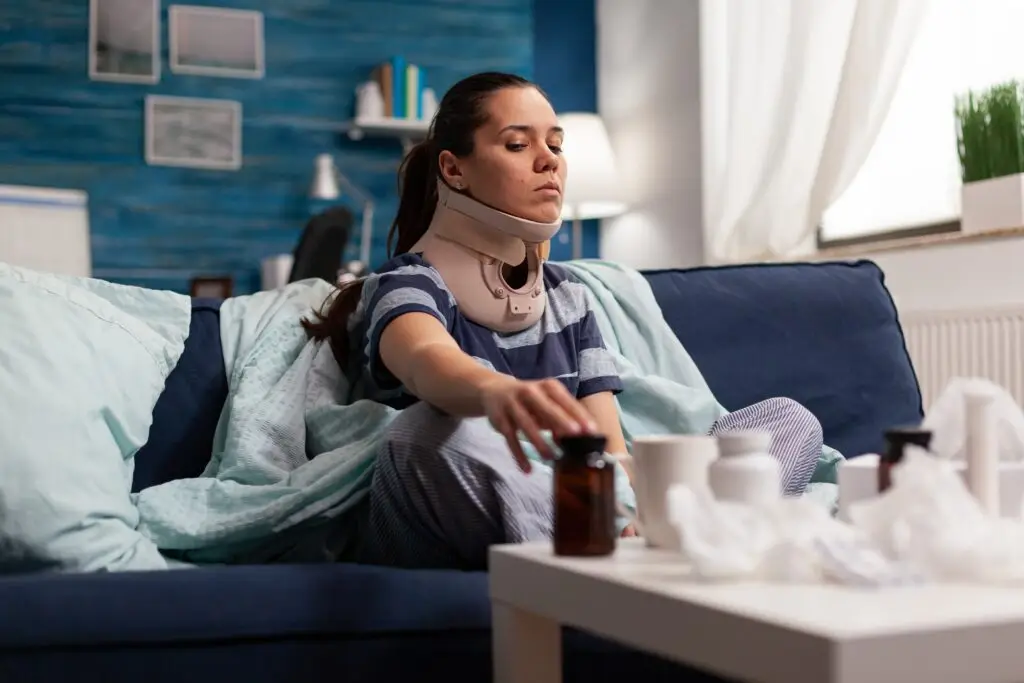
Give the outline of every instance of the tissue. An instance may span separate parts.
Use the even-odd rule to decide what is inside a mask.
[[[902,462],[892,470],[892,487],[878,495],[875,480],[878,456],[862,456],[842,464],[840,471],[840,498],[845,517],[835,520],[823,508],[803,498],[786,498],[754,504],[717,500],[710,492],[693,490],[682,484],[671,487],[667,497],[668,518],[679,536],[679,546],[693,578],[708,581],[750,580],[811,583],[828,582],[867,586],[888,586],[942,581],[1024,584],[1024,522],[1021,503],[1024,486],[1024,415],[1008,392],[985,379],[957,378],[946,387],[922,425],[933,432],[930,451],[908,446]],[[856,488],[849,485],[862,478],[870,484]]]
[[[966,488],[962,476],[951,464],[918,449],[910,449],[900,467],[894,469],[894,486],[883,495],[855,504],[850,511],[852,525],[872,547],[907,570],[929,580],[972,581],[988,583],[1017,582],[1024,580],[1024,524],[1021,520],[988,515]]]
[[[916,448],[909,448],[902,464],[893,471],[893,486],[885,493],[850,506],[850,523],[833,518],[821,507],[801,498],[785,498],[769,504],[753,505],[716,500],[709,494],[678,484],[669,489],[667,503],[669,519],[678,533],[680,551],[688,565],[690,578],[706,581],[732,581],[749,580],[795,583],[835,583],[875,587],[914,584],[932,581],[954,581],[984,583],[1024,583],[1024,520],[988,516],[968,490],[955,465]]]
[[[1024,496],[1024,415],[1007,390],[987,380],[975,378],[956,378],[948,384],[928,412],[922,426],[932,432],[930,451],[934,457],[952,463],[955,470],[976,489],[985,493],[986,508],[989,512],[1007,517],[1019,517]],[[863,500],[874,498],[877,493],[876,473],[878,466],[878,455],[866,454],[841,462],[838,473],[840,519],[849,520],[851,506]],[[994,468],[985,459],[972,461],[967,456],[970,448],[995,451],[997,461]],[[978,422],[979,412],[968,408],[980,402],[986,403],[987,426]]]
[[[967,402],[971,396],[988,396],[991,401],[990,406],[995,424],[995,436],[1000,461],[1024,461],[1024,414],[1008,391],[988,380],[977,378],[954,378],[946,386],[925,417],[922,426],[932,431],[933,437],[930,451],[938,457],[953,460],[966,460],[970,429],[967,417]]]
[[[861,530],[834,519],[821,506],[802,498],[784,498],[768,504],[753,505],[716,500],[709,494],[693,490],[684,485],[674,485],[668,493],[668,508],[670,520],[679,533],[681,552],[687,561],[692,578],[705,581],[754,580],[793,583],[834,582],[865,585],[883,585],[913,581],[917,577],[872,547]]]

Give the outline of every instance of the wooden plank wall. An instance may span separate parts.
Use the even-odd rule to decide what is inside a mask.
[[[430,85],[441,92],[458,79],[477,70],[495,69],[533,75],[532,0],[213,0],[215,5],[260,10],[265,13],[266,77],[262,81],[175,75],[167,68],[166,0],[163,0],[162,81],[152,86],[94,82],[87,78],[88,0],[1,0],[0,5],[0,183],[83,189],[89,193],[94,275],[115,281],[186,292],[193,275],[232,275],[236,294],[259,289],[258,265],[262,257],[291,250],[312,208],[306,197],[316,153],[332,152],[346,175],[378,198],[374,262],[383,261],[387,226],[395,208],[395,173],[402,149],[396,140],[350,142],[336,127],[352,115],[355,88],[377,63],[397,53],[426,69]],[[236,99],[244,104],[244,166],[239,172],[147,167],[143,158],[143,100],[147,94]]]

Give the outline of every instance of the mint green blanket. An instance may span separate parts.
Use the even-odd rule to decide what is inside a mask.
[[[142,491],[133,497],[140,514],[140,530],[163,550],[188,552],[190,559],[212,562],[238,560],[258,543],[340,516],[365,496],[377,447],[396,411],[368,400],[345,404],[348,387],[327,346],[308,342],[298,321],[333,291],[324,281],[302,281],[279,290],[226,300],[221,312],[222,341],[229,382],[229,397],[219,423],[212,459],[201,477],[174,481]],[[592,292],[601,329],[614,355],[625,386],[618,399],[626,436],[655,433],[705,433],[726,410],[718,404],[691,358],[666,323],[646,281],[638,272],[598,260],[572,263],[570,269]],[[835,502],[835,471],[841,456],[826,447],[810,494],[832,507]]]

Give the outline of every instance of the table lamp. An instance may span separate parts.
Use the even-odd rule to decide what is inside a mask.
[[[603,121],[596,113],[573,113],[560,114],[559,121],[565,132],[563,151],[569,170],[563,196],[562,219],[572,221],[572,256],[573,260],[582,258],[582,224],[584,220],[612,217],[623,213],[627,209],[619,172]]]
[[[362,218],[359,249],[359,258],[364,268],[369,268],[373,234],[374,201],[370,195],[346,178],[337,168],[333,158],[330,154],[319,154],[315,161],[315,174],[309,195],[312,199],[331,201],[339,199],[343,192],[357,200],[362,205]]]

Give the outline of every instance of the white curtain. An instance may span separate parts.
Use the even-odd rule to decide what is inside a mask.
[[[865,160],[884,121],[909,52],[932,0],[702,0],[700,7],[704,242],[709,263],[759,260],[798,256],[813,250],[815,232],[826,208],[843,193]]]

